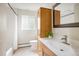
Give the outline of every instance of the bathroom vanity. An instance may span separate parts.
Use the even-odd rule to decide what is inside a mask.
[[[42,43],[41,44],[42,52],[42,56],[56,56],[56,54],[52,51],[45,45]]]
[[[39,39],[40,47],[41,51],[39,52],[41,52],[41,56],[75,56],[76,55],[74,49],[70,46],[72,45],[67,45],[61,42],[62,41],[57,41],[52,39],[42,38]]]

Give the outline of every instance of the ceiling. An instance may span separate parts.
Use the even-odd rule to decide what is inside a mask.
[[[41,7],[52,8],[52,6],[56,3],[10,3],[11,6],[15,8],[26,10],[36,11]]]

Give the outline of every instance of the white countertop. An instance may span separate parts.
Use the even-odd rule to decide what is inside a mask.
[[[58,40],[44,38],[40,38],[39,40],[52,51],[57,55],[60,56],[76,56],[74,49],[70,46],[72,45],[67,45],[61,42],[62,41],[56,41]],[[63,51],[59,51],[62,49],[63,49]]]

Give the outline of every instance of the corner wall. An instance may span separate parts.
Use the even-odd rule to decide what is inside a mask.
[[[14,49],[14,45],[15,35],[15,28],[16,24],[15,26],[15,20],[16,16],[10,8],[7,3],[3,4],[1,2],[0,7],[0,55],[5,56],[7,51],[11,48]]]

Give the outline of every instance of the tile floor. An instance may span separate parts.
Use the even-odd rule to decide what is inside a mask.
[[[36,51],[31,49],[31,47],[22,47],[24,48],[19,48],[14,54],[13,56],[38,56],[38,55]]]

